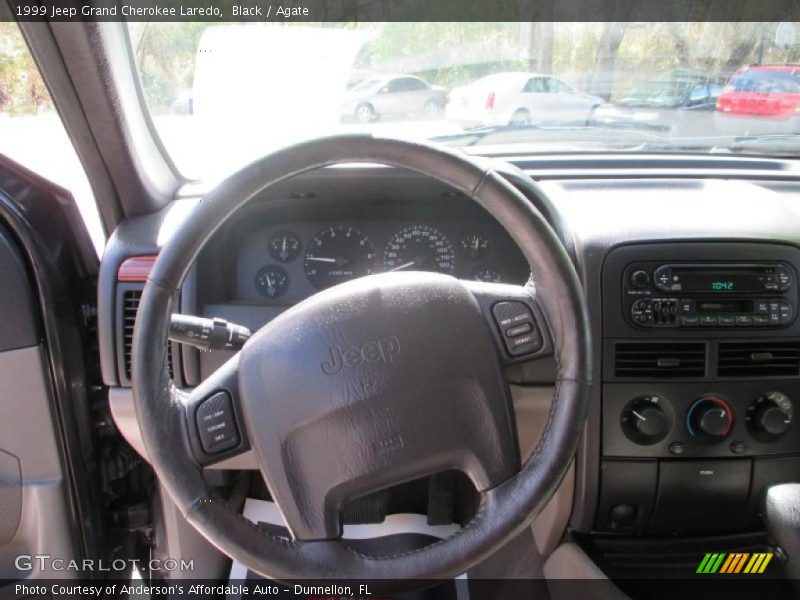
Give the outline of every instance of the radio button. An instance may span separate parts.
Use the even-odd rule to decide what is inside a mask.
[[[753,315],[753,324],[756,326],[768,326],[770,322],[769,316],[765,315]]]
[[[680,322],[682,326],[698,326],[700,323],[700,318],[697,316],[681,316]]]
[[[724,326],[729,326],[735,324],[735,319],[733,315],[719,315],[717,319],[719,325]]]
[[[641,289],[646,287],[650,282],[650,278],[649,274],[645,271],[641,270],[637,270],[631,274],[630,278],[630,282],[633,287]]]
[[[654,280],[656,287],[663,291],[670,291],[671,287],[671,271],[670,266],[664,265],[657,268],[654,273]]]
[[[717,325],[717,315],[700,315],[700,321],[701,325],[706,326],[713,326]]]
[[[737,326],[749,326],[753,324],[753,317],[750,315],[737,315],[735,318]]]
[[[759,299],[754,301],[754,314],[769,314],[769,302],[763,299]]]
[[[779,308],[780,320],[782,324],[786,324],[792,321],[792,313],[793,313],[791,304],[786,301],[781,301]]]
[[[694,300],[690,299],[680,299],[680,312],[685,314],[694,312]]]
[[[787,268],[780,266],[777,268],[778,282],[779,280],[780,291],[785,291],[790,288],[792,283],[791,276]]]

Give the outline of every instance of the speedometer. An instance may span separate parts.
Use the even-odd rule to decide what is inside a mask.
[[[414,270],[421,271],[434,271],[446,274],[453,274],[455,270],[455,255],[452,245],[446,236],[440,231],[432,227],[424,225],[411,225],[395,233],[387,245],[384,253],[383,264],[386,271]]]
[[[371,274],[374,267],[375,252],[371,243],[365,235],[350,226],[334,226],[320,232],[309,243],[306,251],[304,264],[307,277],[314,287],[321,289],[358,277]]]

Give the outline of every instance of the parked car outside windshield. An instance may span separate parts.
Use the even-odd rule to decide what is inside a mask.
[[[800,65],[756,65],[744,69],[733,77],[723,91],[717,103],[716,123],[720,130],[734,134],[754,135],[767,134],[800,133]]]
[[[372,78],[355,85],[346,94],[342,107],[342,120],[353,119],[361,123],[367,123],[384,118],[424,115],[433,118],[440,114],[446,102],[446,94],[443,88],[430,85],[422,79],[412,76],[397,75]]]
[[[555,77],[538,73],[510,72],[490,75],[464,86],[453,88],[446,110],[447,119],[466,127],[488,125],[586,125],[592,110],[603,102],[602,98],[577,91],[572,85]]]
[[[598,107],[592,116],[592,124],[596,126],[643,130],[669,136],[715,136],[717,133],[712,115],[716,107],[716,102],[723,88],[725,79],[714,74],[677,72],[660,79],[647,82],[632,89],[618,100]]]

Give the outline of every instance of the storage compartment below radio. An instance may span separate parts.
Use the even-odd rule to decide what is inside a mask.
[[[763,530],[760,515],[760,503],[766,487],[778,483],[800,481],[800,457],[753,459],[673,460],[626,460],[606,459],[601,462],[600,495],[595,523],[595,530],[625,534],[632,533],[659,536],[684,535],[704,535]]]

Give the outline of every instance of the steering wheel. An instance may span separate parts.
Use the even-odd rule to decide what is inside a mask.
[[[203,198],[180,230],[161,251],[151,271],[140,302],[133,341],[133,387],[137,416],[153,469],[189,523],[224,553],[265,577],[283,581],[340,578],[365,580],[450,578],[474,566],[528,526],[559,485],[573,457],[588,408],[591,366],[587,312],[578,275],[556,235],[535,207],[500,175],[457,153],[433,145],[348,134],[314,140],[273,153],[238,171]],[[252,336],[241,350],[192,392],[178,391],[170,380],[166,360],[167,334],[172,308],[185,275],[208,239],[237,209],[272,185],[306,171],[341,163],[376,163],[408,169],[447,183],[483,206],[508,232],[529,262],[533,275],[526,286],[465,281],[434,273],[388,273],[364,277],[322,291],[282,313]],[[448,469],[463,471],[481,495],[475,516],[452,536],[417,550],[385,556],[366,556],[341,540],[341,511],[346,500]],[[203,480],[202,467],[251,449],[293,538],[277,536],[260,529],[232,508]],[[534,453],[521,465],[506,365],[553,352],[558,377],[548,421]]]

